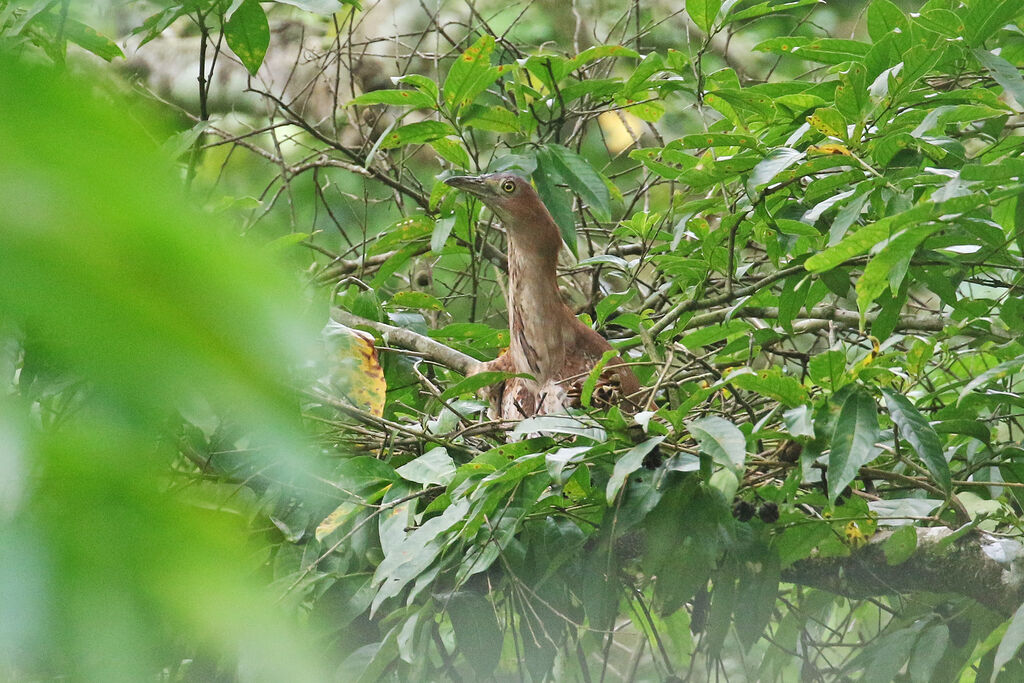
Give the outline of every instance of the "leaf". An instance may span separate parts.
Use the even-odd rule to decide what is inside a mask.
[[[435,100],[429,95],[418,90],[396,89],[382,89],[364,93],[348,101],[344,106],[361,106],[383,104],[416,108],[426,108],[431,109],[436,106]]]
[[[455,476],[456,468],[453,460],[448,454],[446,448],[438,446],[432,449],[426,453],[399,467],[395,471],[405,480],[426,485],[434,484],[443,485],[448,485]]]
[[[766,158],[754,167],[747,182],[752,194],[755,188],[768,183],[781,172],[803,158],[804,154],[797,150],[786,147],[779,147],[771,151]]]
[[[327,362],[330,366],[325,382],[353,405],[379,417],[383,412],[387,387],[374,344],[374,337],[368,333],[350,328],[332,320],[325,328],[323,334],[328,350]]]
[[[608,481],[606,488],[606,500],[609,505],[613,504],[627,477],[641,467],[646,456],[659,444],[664,440],[665,435],[659,435],[648,439],[630,449],[616,461],[613,472]]]
[[[262,64],[270,41],[270,30],[266,15],[258,0],[244,0],[224,25],[224,34],[227,44],[244,65],[251,75],[255,75]]]
[[[510,378],[517,377],[529,378],[533,376],[522,373],[516,374],[497,371],[484,371],[469,376],[446,389],[440,396],[441,400],[448,400],[462,395],[471,394],[482,388],[496,384]]]
[[[870,37],[877,44],[885,35],[895,31],[902,33],[907,32],[909,27],[907,19],[901,10],[890,0],[872,0],[867,12],[867,26]]]
[[[552,163],[551,165],[564,183],[580,196],[599,220],[606,221],[610,219],[610,197],[608,189],[603,179],[584,158],[560,145],[550,144],[543,149]]]
[[[564,192],[555,185],[555,179],[560,177],[556,164],[549,153],[543,148],[537,155],[537,169],[532,175],[538,194],[551,213],[559,229],[561,235],[566,245],[574,255],[578,255],[575,221],[570,202]]]
[[[456,652],[466,658],[476,675],[476,680],[484,680],[490,678],[498,663],[502,648],[503,636],[494,607],[482,594],[468,591],[459,591],[446,595],[442,602],[451,621],[455,637]]]
[[[991,683],[995,682],[1004,665],[1014,658],[1024,643],[1024,603],[1017,609],[1012,617],[1007,623],[1006,630],[999,643],[992,668]]]
[[[888,566],[895,566],[903,563],[912,557],[917,547],[917,531],[915,526],[907,525],[899,528],[890,535],[881,546]]]
[[[888,286],[894,293],[898,291],[909,266],[910,261],[921,242],[941,227],[939,224],[927,223],[909,227],[889,240],[878,254],[870,260],[856,284],[858,309],[860,313],[861,329],[864,327],[865,317],[870,306]]]
[[[1024,355],[1011,359],[1003,362],[987,370],[969,382],[961,391],[958,398],[958,403],[962,401],[968,395],[976,389],[997,380],[1002,379],[1017,373],[1024,364]]]
[[[433,227],[430,243],[430,250],[435,254],[441,254],[455,225],[456,216],[449,216],[437,220]]]
[[[686,10],[692,21],[706,33],[710,33],[715,20],[723,2],[722,0],[686,0]]]
[[[617,352],[613,349],[604,352],[601,358],[590,372],[584,382],[582,387],[580,400],[583,408],[590,408],[593,392],[602,373],[605,367],[609,361],[617,356]]]
[[[442,90],[443,100],[450,111],[457,114],[470,103],[503,73],[505,67],[490,67],[490,59],[495,43],[493,35],[485,34],[456,59],[449,71]]]
[[[819,386],[834,393],[851,380],[846,370],[846,356],[842,351],[832,350],[824,353],[817,354],[812,357],[808,365],[808,373],[812,381]]]
[[[93,28],[70,17],[63,17],[55,12],[45,12],[33,18],[29,16],[29,23],[33,26],[45,27],[46,31],[55,39],[60,36],[86,50],[109,62],[118,57],[124,58],[124,54],[116,44],[108,38],[97,33]],[[54,3],[39,2],[37,7],[44,8]],[[30,15],[30,11],[26,11],[25,15]]]
[[[402,291],[395,294],[388,302],[389,307],[402,308],[410,308],[422,310],[444,310],[444,305],[435,297],[425,292],[415,291]]]
[[[466,109],[460,119],[462,124],[467,127],[501,133],[515,133],[521,131],[520,120],[516,114],[503,107],[472,105]]]
[[[291,5],[312,13],[324,16],[329,16],[341,10],[344,5],[349,5],[357,9],[360,8],[359,0],[275,0],[278,2]]]
[[[334,510],[324,519],[320,523],[316,528],[315,533],[315,538],[318,542],[322,541],[348,521],[354,515],[364,509],[362,505],[347,501],[340,505]]]
[[[699,444],[701,451],[711,457],[713,461],[732,469],[737,469],[742,467],[745,461],[746,451],[746,440],[742,432],[731,422],[723,418],[715,416],[710,416],[700,419],[686,422],[686,427]]]
[[[972,52],[979,61],[989,72],[993,78],[1016,101],[1019,107],[1024,107],[1024,79],[1016,67],[1001,57],[983,49],[977,49]]]
[[[732,14],[727,15],[725,19],[726,24],[784,12],[788,10],[815,4],[820,4],[822,0],[792,0],[788,2],[777,3],[776,0],[771,0],[754,5]]]
[[[889,388],[881,388],[887,407],[893,420],[899,428],[901,436],[909,442],[941,488],[948,494],[951,490],[951,477],[948,464],[943,454],[941,442],[936,431],[905,396]]]
[[[969,47],[980,47],[1000,29],[1024,11],[1024,6],[1017,0],[986,0],[972,2],[966,9],[963,23],[966,29],[966,42]]]
[[[457,133],[449,123],[438,121],[421,121],[415,123],[404,125],[388,133],[380,140],[379,149],[386,149],[397,148],[409,144],[417,144],[429,142]]]
[[[837,244],[808,258],[804,267],[810,272],[822,272],[834,268],[849,259],[865,253],[875,245],[890,237],[902,224],[915,220],[923,220],[932,214],[933,208],[928,205],[923,205],[893,216],[888,216],[876,222],[862,227],[855,232],[847,235]]]
[[[879,437],[879,428],[877,418],[877,408],[872,397],[859,387],[847,393],[841,406],[831,441],[831,450],[828,460],[827,478],[829,497],[829,502],[833,504],[838,496],[857,475],[860,467],[874,459],[881,450],[875,445]]]
[[[770,368],[765,370],[753,371],[738,371],[728,374],[728,380],[735,386],[777,400],[788,407],[799,406],[808,400],[807,392],[798,380],[791,376],[783,374],[781,368]]]
[[[564,434],[584,437],[599,442],[605,441],[607,437],[606,431],[590,418],[564,415],[542,415],[525,419],[519,422],[513,430],[511,435],[516,436],[535,432]]]

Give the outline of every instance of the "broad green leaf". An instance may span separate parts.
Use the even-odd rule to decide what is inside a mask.
[[[606,365],[611,359],[616,357],[617,353],[614,349],[605,351],[600,360],[594,366],[583,383],[580,399],[583,408],[590,408],[593,393],[599,379]]]
[[[879,253],[870,260],[856,284],[857,300],[862,330],[868,309],[888,286],[894,292],[898,291],[909,266],[910,261],[922,241],[941,227],[939,224],[927,223],[909,227],[889,240]]]
[[[477,680],[486,680],[491,676],[497,666],[502,649],[503,637],[495,607],[487,598],[479,593],[461,590],[444,596],[442,603],[452,623],[455,638],[456,652],[467,660],[475,673]]]
[[[543,432],[581,436],[599,442],[605,441],[607,437],[605,430],[590,418],[583,416],[555,415],[543,415],[524,419],[513,429],[512,434],[514,436],[536,432]]]
[[[452,65],[445,80],[442,92],[444,102],[451,112],[456,114],[474,101],[476,97],[495,81],[508,68],[503,66],[493,67],[489,64],[494,45],[494,37],[486,33],[456,59]]]
[[[746,368],[729,374],[727,378],[730,383],[737,387],[774,399],[789,407],[793,407],[805,403],[808,399],[807,392],[798,380],[791,376],[783,374],[780,368],[772,368],[756,371],[750,368]]]
[[[1018,0],[976,0],[965,7],[961,6],[961,14],[966,31],[965,39],[969,47],[980,47],[1000,29],[1024,12],[1024,8]]]
[[[982,373],[967,384],[961,391],[958,398],[958,402],[963,401],[964,398],[976,389],[987,385],[993,382],[1016,374],[1024,364],[1024,355],[1005,361]]]
[[[379,149],[387,149],[400,147],[410,144],[417,144],[429,142],[451,135],[455,135],[456,131],[451,125],[445,122],[427,120],[404,125],[386,134],[379,144]]]
[[[840,265],[847,260],[865,253],[877,244],[890,237],[904,224],[914,221],[923,221],[933,214],[934,209],[932,205],[922,205],[894,216],[888,216],[874,223],[864,226],[843,238],[839,243],[807,259],[805,266],[809,272],[823,272]]]
[[[687,13],[693,22],[706,33],[710,33],[718,13],[723,3],[723,0],[686,0],[686,7]]]
[[[812,381],[819,386],[834,393],[852,379],[846,371],[846,356],[842,351],[832,350],[823,353],[815,354],[810,360],[808,366],[808,373]]]
[[[98,33],[91,27],[67,16],[61,17],[58,11],[47,11],[31,19],[31,26],[43,26],[54,39],[60,36],[99,57],[109,62],[118,57],[124,58],[123,53],[116,43]],[[41,2],[36,6],[41,8],[53,5],[53,3],[45,3]]]
[[[653,75],[662,69],[664,65],[661,55],[657,52],[652,52],[646,55],[627,80],[624,85],[622,90],[625,97],[632,97],[638,92],[645,90],[645,86]],[[704,0],[709,2],[713,2],[716,0]]]
[[[1024,79],[1017,68],[1001,57],[987,50],[977,49],[972,52],[980,62],[989,72],[993,78],[1009,94],[1016,100],[1019,107],[1024,107]]]
[[[545,154],[563,182],[579,195],[599,220],[610,220],[610,197],[608,188],[603,179],[584,158],[561,145],[549,144],[544,149]]]
[[[512,133],[521,131],[520,121],[516,114],[502,107],[473,105],[465,109],[460,119],[462,124],[467,127],[502,133]]]
[[[697,440],[701,451],[711,457],[713,461],[729,468],[737,469],[743,466],[746,456],[746,440],[742,432],[731,422],[723,418],[715,416],[710,416],[701,419],[685,422],[686,426],[691,435]]]
[[[934,680],[934,671],[948,649],[950,640],[949,627],[943,623],[939,623],[924,629],[915,644],[907,669],[912,683],[929,683]]]
[[[359,0],[275,0],[278,2],[291,5],[312,13],[324,16],[328,16],[340,11],[343,9],[344,5],[349,5],[357,9],[360,8]]]
[[[610,315],[614,313],[619,312],[623,305],[633,299],[636,295],[636,290],[631,288],[624,292],[613,292],[600,301],[595,307],[598,325],[603,325]]]
[[[395,470],[404,480],[426,485],[436,484],[445,485],[449,484],[455,476],[456,468],[453,460],[444,447],[435,447],[426,453],[399,467]]]
[[[613,472],[608,481],[606,488],[606,499],[609,505],[613,504],[627,477],[641,467],[646,456],[664,440],[665,436],[656,436],[648,439],[632,448],[616,461]]]
[[[460,140],[448,137],[443,137],[429,142],[438,155],[460,169],[469,169],[471,164],[468,153]]]
[[[751,194],[759,187],[768,183],[784,170],[803,158],[803,152],[787,147],[780,147],[773,150],[760,162],[753,169],[747,183],[748,188]]]
[[[1015,612],[1012,617],[1007,623],[1006,629],[999,643],[993,664],[990,683],[995,683],[1004,665],[1014,658],[1024,643],[1024,603]]]
[[[877,418],[877,407],[871,396],[861,389],[857,388],[847,393],[840,409],[830,444],[831,451],[828,460],[827,478],[829,503],[834,503],[837,497],[857,475],[860,468],[875,458],[880,451],[876,444],[879,437],[879,428]]]
[[[894,31],[906,34],[910,26],[905,15],[891,0],[872,0],[867,12],[867,26],[869,34],[872,40],[877,43],[887,34]]]
[[[437,105],[430,95],[417,90],[397,89],[384,89],[371,91],[358,96],[347,102],[344,106],[360,106],[381,104],[432,109]]]
[[[598,45],[586,49],[570,60],[567,66],[569,72],[574,71],[579,68],[596,60],[608,57],[615,57],[638,58],[639,54],[635,50],[619,45]]]
[[[789,434],[793,436],[805,436],[811,438],[815,436],[813,425],[813,420],[810,406],[805,404],[786,410],[783,414],[784,423]]]
[[[413,308],[423,310],[443,310],[444,306],[437,298],[425,292],[415,291],[404,291],[396,293],[389,301],[388,305],[392,307],[407,308]]]
[[[724,20],[725,24],[732,23],[749,19],[757,18],[771,14],[777,14],[808,5],[820,4],[822,0],[792,0],[788,2],[778,2],[771,0],[771,1],[759,3],[734,13],[727,14]]]
[[[392,78],[392,82],[397,85],[400,84],[410,85],[422,93],[427,94],[432,102],[438,102],[440,95],[440,91],[437,83],[433,80],[421,74],[414,73],[410,73],[402,76]]]
[[[227,44],[251,74],[255,75],[262,64],[270,41],[270,30],[266,15],[258,0],[244,0],[224,25],[224,34]]]
[[[449,387],[439,396],[443,400],[448,400],[462,395],[475,393],[479,389],[489,386],[513,377],[531,377],[530,375],[524,374],[514,374],[496,371],[485,371],[469,376]]]
[[[543,148],[537,155],[537,169],[532,175],[539,196],[552,215],[559,228],[562,238],[566,245],[574,255],[578,255],[575,219],[570,201],[565,192],[556,186],[555,179],[560,178],[559,167],[553,158],[554,157]]]
[[[869,44],[857,41],[841,39],[821,38],[813,38],[801,36],[787,36],[764,41],[755,46],[753,50],[783,54],[789,54],[806,60],[836,65],[851,61],[862,61],[871,48]]]
[[[951,489],[951,477],[948,464],[944,456],[941,443],[936,431],[905,396],[889,388],[883,388],[882,392],[888,409],[893,420],[899,428],[901,436],[907,440],[917,453],[939,485],[948,493]]]

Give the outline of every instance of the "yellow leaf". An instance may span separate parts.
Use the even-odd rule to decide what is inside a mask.
[[[330,370],[326,382],[344,398],[354,406],[379,417],[383,414],[386,390],[386,383],[375,346],[373,336],[366,332],[350,328],[332,320],[324,329],[324,336],[327,347]]]
[[[844,145],[836,143],[827,143],[825,144],[809,146],[806,151],[808,155],[837,155],[852,156],[850,150]]]
[[[317,527],[315,531],[315,537],[317,541],[321,541],[328,536],[346,522],[350,515],[358,510],[358,506],[352,502],[347,502],[340,505],[325,518]]]

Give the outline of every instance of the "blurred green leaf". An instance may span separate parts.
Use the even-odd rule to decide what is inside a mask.
[[[880,451],[876,445],[879,437],[879,429],[877,419],[877,407],[872,397],[859,387],[846,393],[840,405],[840,410],[831,439],[831,452],[828,459],[827,479],[828,483],[829,502],[834,503],[837,497],[856,476],[860,468],[875,458]]]

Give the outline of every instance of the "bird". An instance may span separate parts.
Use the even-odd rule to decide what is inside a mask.
[[[510,341],[508,349],[494,360],[480,364],[473,372],[496,371],[529,375],[510,378],[489,388],[485,396],[491,400],[491,418],[517,420],[539,415],[563,413],[569,408],[578,407],[583,385],[595,366],[612,347],[604,337],[579,320],[561,298],[556,271],[558,256],[562,243],[561,234],[551,214],[529,181],[511,171],[474,176],[455,176],[445,179],[444,183],[481,200],[504,226],[508,239],[508,310]],[[615,356],[604,366],[593,395],[593,404],[619,404],[632,413],[639,407],[640,382],[620,356]]]

